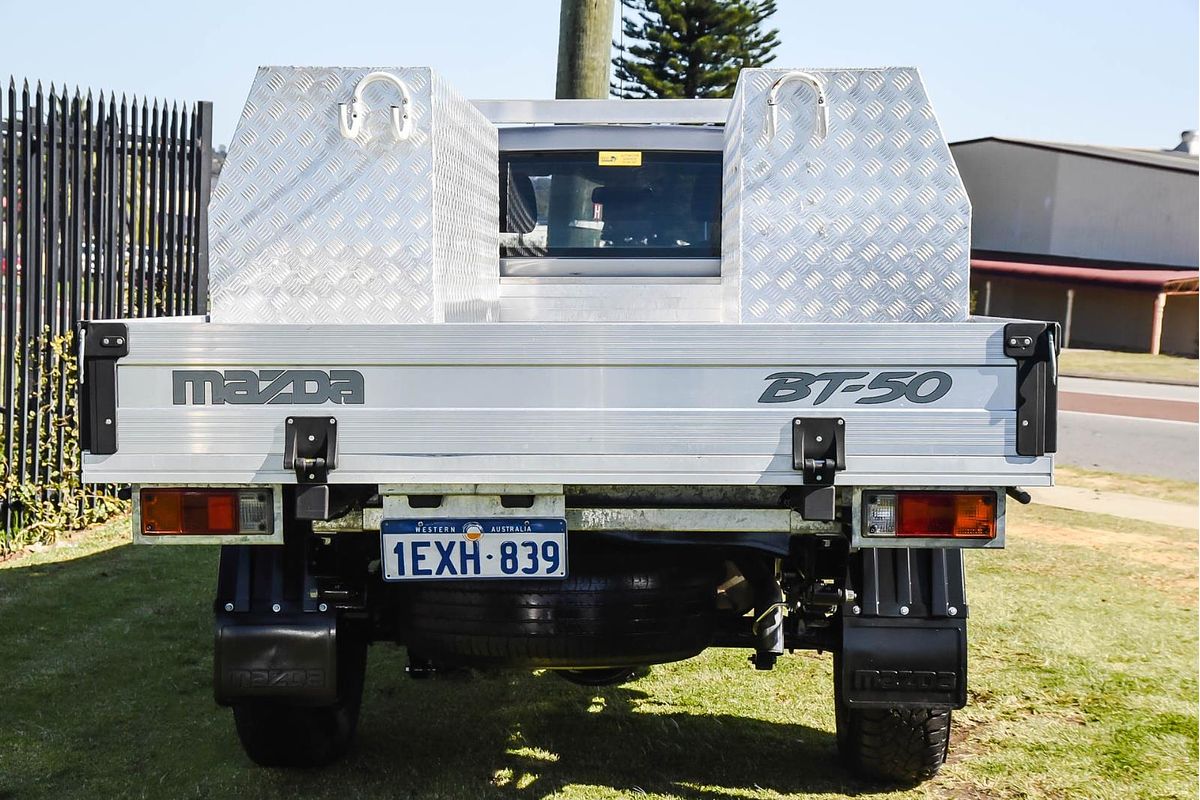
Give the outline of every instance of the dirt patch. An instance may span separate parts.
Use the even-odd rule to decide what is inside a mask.
[[[1089,528],[1063,528],[1025,521],[1020,528],[1020,536],[1044,541],[1088,547],[1097,550],[1109,549],[1120,550],[1130,558],[1150,564],[1195,571],[1195,554],[1197,550],[1197,542],[1164,537],[1149,533],[1131,533]],[[1184,560],[1182,550],[1192,554]]]
[[[960,715],[954,718],[951,731],[950,745],[946,765],[951,766],[986,754],[990,747],[999,746],[988,742],[987,731],[1002,721],[997,719],[975,720],[964,718]],[[1026,790],[1019,788],[1010,788],[960,781],[940,785],[935,796],[957,800],[1012,800],[1031,797]],[[1078,712],[1066,711],[1044,715],[1064,723],[1081,726],[1086,725],[1086,718]],[[1066,798],[1065,794],[1058,790],[1045,787],[1035,796],[1047,798]],[[969,706],[974,707],[986,704],[986,697],[971,691]],[[1039,716],[1033,710],[1025,710],[1015,716],[1018,721]]]
[[[1029,522],[1021,524],[1019,536],[1039,541],[1087,548],[1097,551],[1120,551],[1122,557],[1168,571],[1157,571],[1147,576],[1146,582],[1173,595],[1190,604],[1195,604],[1198,599],[1200,571],[1197,541],[1163,537],[1150,533],[1133,533],[1087,528],[1064,528]]]
[[[955,717],[951,731],[949,751],[946,761],[947,767],[971,760],[986,753],[988,749],[983,732],[994,725],[996,721],[973,721]],[[1007,800],[1021,796],[1020,792],[962,781],[939,783],[935,796],[941,798],[952,798],[956,800]]]
[[[956,800],[997,800],[998,797],[1002,798],[1015,797],[1011,792],[1003,795],[997,795],[994,789],[990,788],[984,789],[974,785],[960,782],[940,786],[936,796]]]
[[[972,721],[958,717],[953,719],[951,731],[949,754],[946,764],[952,764],[980,753],[985,750],[981,743],[981,733],[995,723],[990,721],[982,722]]]
[[[957,800],[1027,800],[1034,797],[1044,800],[1070,800],[1080,795],[1067,793],[1059,789],[1033,784],[1038,788],[1009,788],[990,785],[979,785],[960,782],[939,787],[936,797]]]

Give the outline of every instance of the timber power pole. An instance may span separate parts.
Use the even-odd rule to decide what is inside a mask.
[[[556,96],[560,99],[573,98],[605,99],[609,94],[609,75],[613,22],[614,0],[561,0]]]

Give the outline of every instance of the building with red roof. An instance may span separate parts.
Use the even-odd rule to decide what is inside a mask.
[[[1083,145],[994,137],[958,142],[950,145],[973,205],[971,284],[975,314],[1056,320],[1063,324],[1065,344],[1069,346],[1197,356],[1198,346],[1198,219],[1198,164],[1196,134],[1188,131],[1177,149],[1165,151]]]

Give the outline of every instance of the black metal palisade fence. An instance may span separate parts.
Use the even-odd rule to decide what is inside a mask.
[[[11,80],[6,92],[0,92],[0,253],[0,420],[3,426],[3,468],[0,555],[22,540],[49,538],[56,530],[96,519],[113,505],[109,492],[87,492],[80,487],[75,404],[76,333],[80,320],[205,313],[207,305],[207,212],[212,170],[211,103],[179,104],[100,95],[98,101],[88,92],[22,87]]]

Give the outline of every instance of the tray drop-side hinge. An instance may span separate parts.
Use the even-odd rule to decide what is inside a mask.
[[[843,418],[794,418],[792,426],[792,445],[793,469],[803,473],[804,487],[792,487],[785,496],[787,501],[799,510],[803,519],[817,521],[832,521],[836,515],[836,493],[834,487],[835,472],[845,470],[844,440],[845,424]]]
[[[1016,449],[1019,456],[1039,456],[1057,451],[1058,368],[1057,361],[1061,345],[1061,326],[1055,322],[1008,323],[1004,329],[1004,354],[1015,360],[1017,365],[1016,408]]]
[[[327,483],[328,473],[337,467],[337,419],[331,416],[288,416],[285,423],[284,469],[293,470],[298,478],[295,494],[295,516],[301,520],[327,520],[331,518],[332,504],[330,488]]]
[[[798,418],[793,419],[792,433],[793,470],[802,471],[806,484],[833,486],[836,471],[845,470],[844,438],[845,424],[842,418]]]
[[[285,423],[284,469],[295,471],[298,484],[322,484],[327,482],[328,473],[337,467],[337,420],[330,416],[288,416]]]

